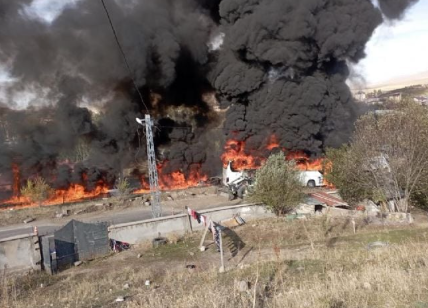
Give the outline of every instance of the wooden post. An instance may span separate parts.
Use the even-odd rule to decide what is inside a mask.
[[[221,266],[219,270],[220,273],[223,273],[225,271],[224,262],[223,250],[222,239],[222,233],[220,228],[218,228],[217,232],[219,232],[220,251],[221,261]]]
[[[193,232],[191,220],[191,217],[188,212],[188,206],[185,206],[185,207],[187,218],[189,229],[191,233]]]
[[[206,236],[209,228],[211,224],[211,220],[207,217],[206,222],[206,226],[202,237],[200,243],[199,247],[201,251],[203,251],[202,248],[205,241]]]

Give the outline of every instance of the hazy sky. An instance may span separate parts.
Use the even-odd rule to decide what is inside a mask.
[[[356,69],[365,79],[368,84],[378,84],[398,77],[417,74],[423,72],[428,72],[428,0],[420,0],[417,4],[410,8],[403,19],[392,24],[385,23],[378,28],[366,48],[367,57],[357,65]]]
[[[391,23],[385,23],[378,28],[366,48],[367,57],[363,60],[354,68],[369,85],[377,84],[403,76],[412,75],[422,72],[428,72],[428,0],[419,0],[419,2],[410,9],[402,20]],[[65,4],[71,4],[79,0],[35,0],[32,5],[26,11],[26,13],[35,17],[44,19],[50,23],[61,11]],[[9,78],[0,65],[0,83],[8,80]]]

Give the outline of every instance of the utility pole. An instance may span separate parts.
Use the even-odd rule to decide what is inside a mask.
[[[146,114],[144,120],[142,119],[136,118],[137,123],[143,126],[145,126],[146,136],[147,150],[148,162],[149,178],[151,199],[152,213],[154,218],[161,217],[162,215],[162,210],[160,200],[160,193],[158,181],[158,176],[156,162],[155,151],[153,139],[153,134],[152,127],[154,124],[151,119],[149,114]]]

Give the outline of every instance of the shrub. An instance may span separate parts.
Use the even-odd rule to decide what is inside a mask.
[[[52,190],[50,186],[46,182],[43,178],[39,177],[37,177],[33,180],[27,180],[27,182],[25,186],[21,189],[21,194],[32,202],[37,203],[40,207],[42,204],[42,202],[49,198],[49,197],[52,192]]]
[[[250,197],[253,201],[264,203],[277,215],[282,215],[293,209],[303,198],[303,188],[299,179],[299,172],[296,168],[294,161],[286,161],[284,153],[281,152],[271,155],[265,163],[256,173],[256,179],[254,187]]]

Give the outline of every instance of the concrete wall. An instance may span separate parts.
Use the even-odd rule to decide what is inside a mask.
[[[7,272],[15,272],[33,270],[41,270],[41,256],[38,238],[35,234],[28,234],[8,238],[0,240],[0,271],[6,269]]]
[[[204,224],[199,224],[193,219],[189,218],[187,214],[175,215],[123,224],[113,225],[109,227],[109,237],[113,239],[133,244],[139,243],[159,236],[165,236],[172,233],[182,235],[193,230],[203,230]],[[233,215],[238,215],[246,221],[274,216],[275,215],[267,211],[264,206],[253,204],[246,204],[242,205],[238,205],[198,211],[199,213],[207,216],[214,221],[219,222],[233,217]]]

